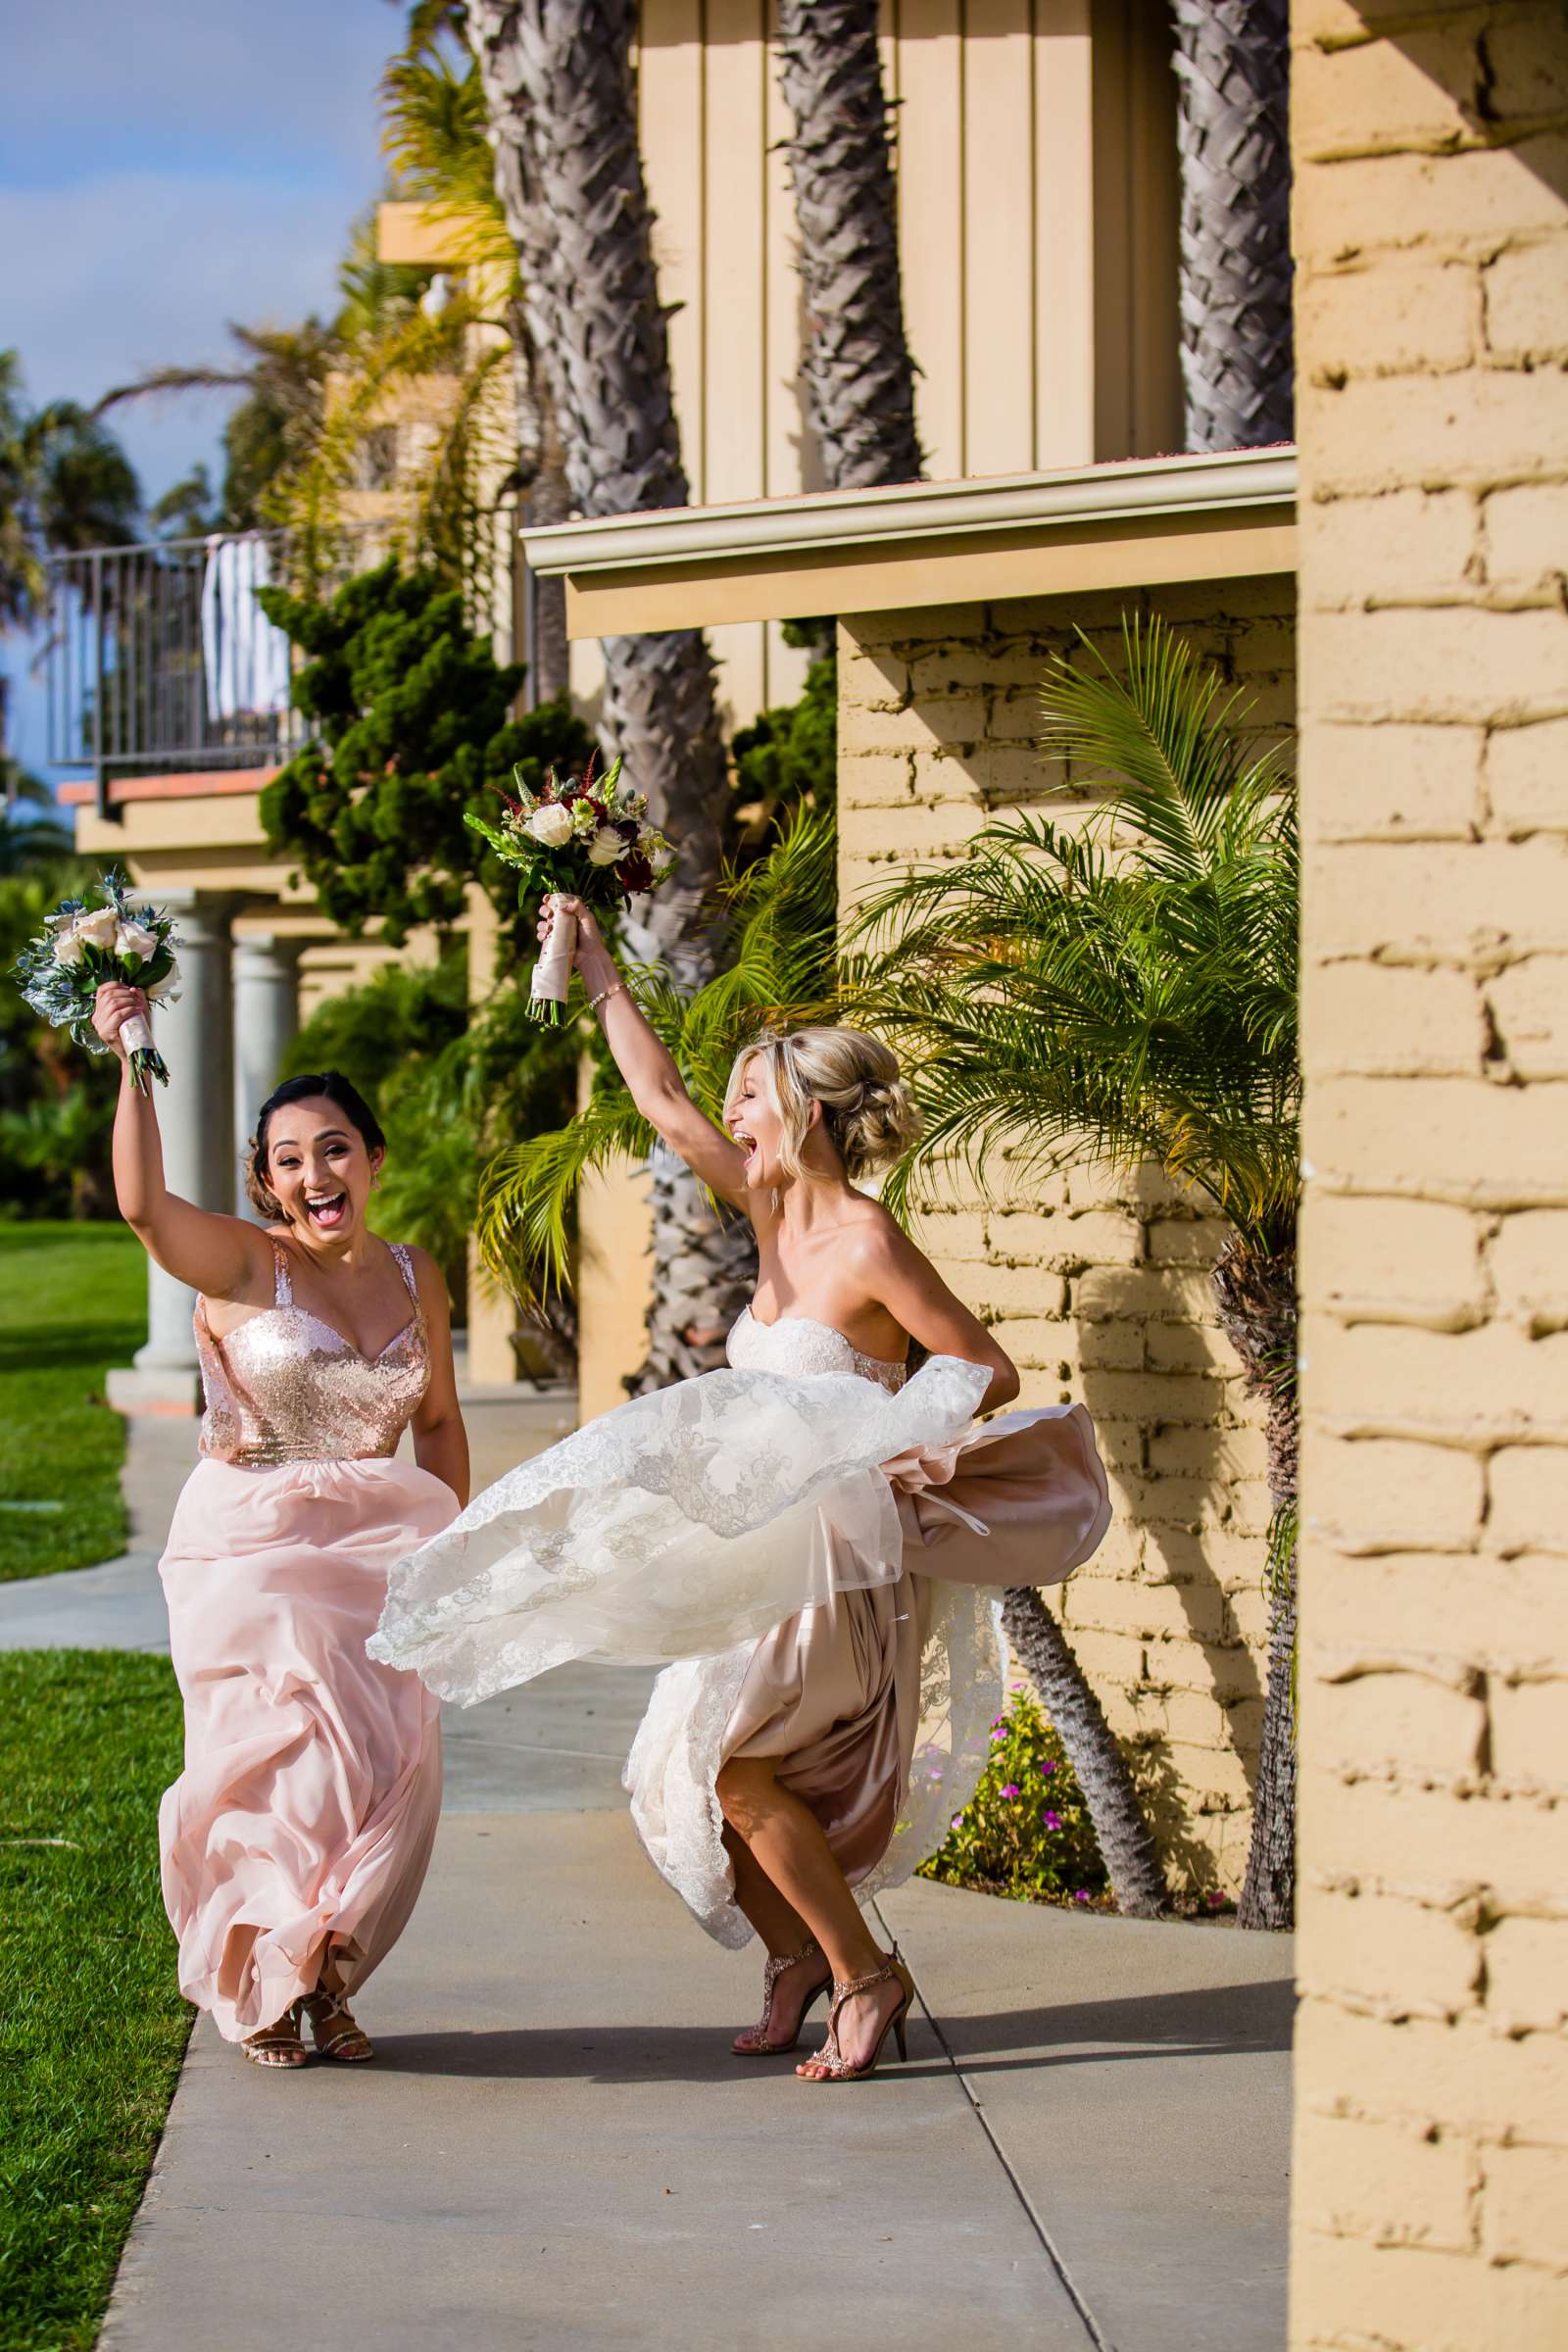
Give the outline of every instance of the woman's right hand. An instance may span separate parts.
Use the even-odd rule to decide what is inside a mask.
[[[549,940],[557,911],[571,916],[576,922],[576,959],[581,962],[583,951],[607,953],[603,937],[593,913],[579,898],[565,894],[553,894],[544,901],[537,928],[537,936],[542,944]]]
[[[96,1035],[123,1060],[128,1057],[122,1034],[124,1023],[138,1013],[145,1019],[148,1014],[148,1003],[143,991],[124,983],[105,982],[96,993],[92,1022]]]

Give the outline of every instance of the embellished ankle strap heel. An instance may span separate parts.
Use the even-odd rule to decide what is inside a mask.
[[[833,1980],[827,2034],[822,2049],[798,2072],[804,2081],[858,2081],[873,2074],[880,2063],[889,2033],[894,2033],[899,2058],[906,2061],[906,2017],[915,1990],[912,1977],[895,1946],[881,1967],[851,1980]],[[869,2058],[857,2067],[845,2060],[838,2041],[838,2023],[845,2004],[856,1995],[865,1993],[890,1981],[901,1986],[902,1998],[885,2022]]]
[[[318,1988],[303,1998],[301,2005],[310,2023],[316,2049],[320,2056],[340,2064],[368,2063],[375,2054],[367,2034],[354,2020],[342,1992]]]
[[[740,2034],[732,2045],[732,2054],[743,2057],[783,2054],[796,2048],[808,2014],[833,1982],[829,1970],[808,1992],[801,2005],[792,2035],[786,2040],[771,2040],[769,2034],[775,1993],[780,1980],[790,1969],[821,1954],[815,1938],[808,1938],[798,1952],[768,1957],[764,1965],[763,2007],[758,2026]]]

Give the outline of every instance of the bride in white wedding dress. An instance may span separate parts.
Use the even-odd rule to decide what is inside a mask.
[[[853,1030],[811,1029],[760,1039],[736,1060],[721,1133],[695,1104],[580,902],[550,901],[577,919],[577,964],[637,1107],[713,1193],[752,1217],[759,1249],[759,1288],[729,1336],[729,1368],[627,1402],[492,1485],[444,1532],[395,1567],[373,1655],[467,1704],[574,1657],[663,1663],[625,1770],[634,1821],[650,1856],[711,1936],[733,1945],[758,1933],[767,1948],[761,2020],[732,2045],[747,2058],[793,2050],[812,2003],[829,1994],[826,2040],[796,2072],[810,2081],[853,2080],[873,2070],[890,2032],[901,2049],[912,1984],[900,1956],[879,1950],[858,1903],[909,1876],[979,1781],[1004,1690],[998,1589],[1058,1581],[1094,1552],[1110,1515],[1090,1418],[1080,1405],[974,1419],[1015,1398],[1019,1382],[1009,1359],[880,1204],[857,1187],[914,1139],[916,1115],[890,1050]],[[906,1375],[911,1339],[929,1359]]]

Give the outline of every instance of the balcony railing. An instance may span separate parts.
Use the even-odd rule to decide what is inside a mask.
[[[285,760],[306,737],[306,723],[290,703],[293,657],[288,639],[266,618],[257,594],[265,584],[298,584],[297,550],[282,531],[252,531],[62,554],[50,559],[50,612],[45,665],[50,761],[91,771],[100,814],[113,815],[113,785],[125,777],[274,766]],[[311,585],[319,593],[393,553],[400,533],[390,519],[355,522],[334,533],[329,559],[315,562]],[[507,621],[521,654],[531,637],[531,597],[518,556],[513,579],[497,579],[497,595],[512,612],[474,613],[476,627]]]

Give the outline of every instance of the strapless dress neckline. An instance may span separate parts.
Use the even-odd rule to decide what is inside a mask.
[[[823,1332],[840,1341],[859,1361],[879,1366],[882,1370],[903,1372],[907,1369],[906,1358],[885,1359],[858,1348],[840,1328],[813,1316],[793,1312],[783,1312],[774,1316],[770,1321],[763,1321],[749,1302],[741,1311],[741,1317],[759,1331],[771,1332],[787,1324],[799,1324]]]

